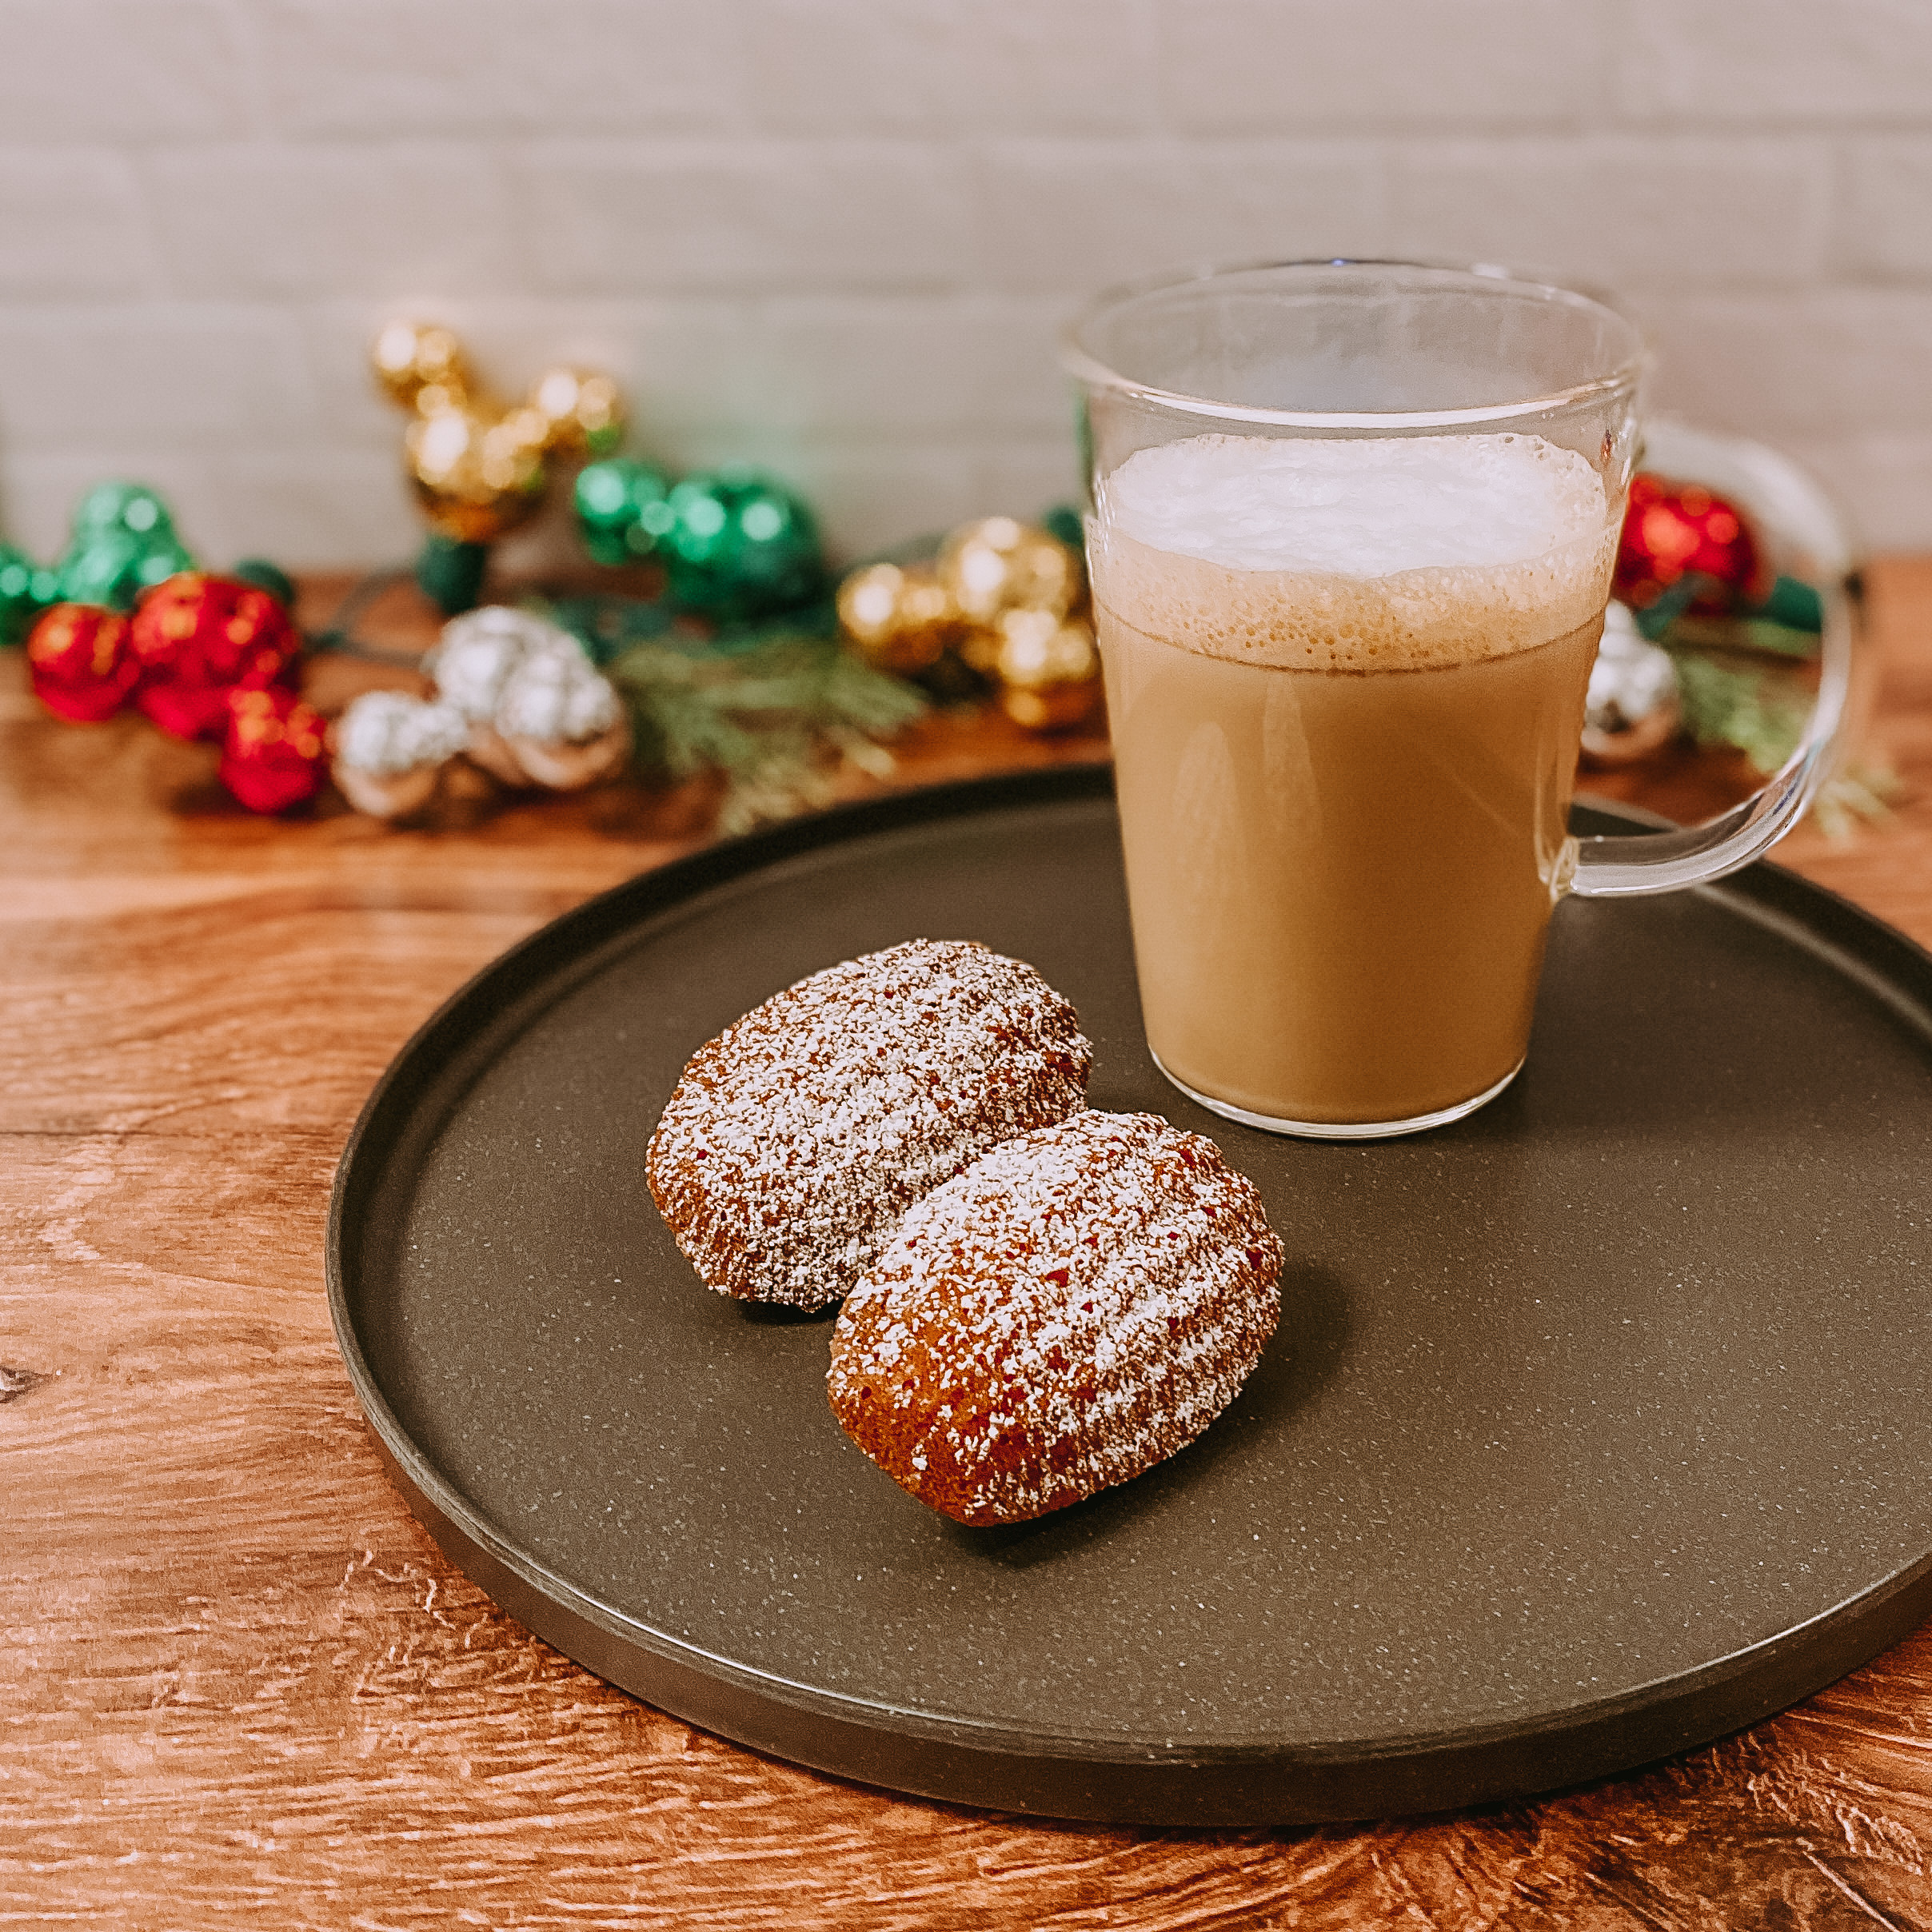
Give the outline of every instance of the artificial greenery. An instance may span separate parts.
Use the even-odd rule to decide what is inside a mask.
[[[637,766],[645,776],[675,780],[714,768],[726,783],[718,819],[720,831],[731,834],[829,800],[841,764],[883,776],[895,762],[880,742],[928,709],[926,699],[904,681],[870,669],[841,647],[830,605],[762,623],[721,626],[714,636],[685,629],[663,603],[609,597],[565,599],[549,605],[545,614],[577,635],[625,699],[632,714]]]
[[[1801,742],[1815,698],[1815,679],[1810,673],[1819,653],[1822,602],[1813,588],[1781,577],[1770,599],[1755,609],[1719,617],[1701,616],[1688,609],[1698,585],[1693,581],[1636,616],[1640,630],[1670,653],[1676,671],[1683,724],[1701,745],[1738,748],[1767,776],[1782,767]],[[1880,759],[1856,755],[1851,763],[1828,778],[1813,802],[1812,814],[1828,836],[1848,836],[1856,820],[1882,819],[1901,789],[1896,776]]]
[[[1766,773],[1778,769],[1801,741],[1813,696],[1801,667],[1817,657],[1823,621],[1822,602],[1814,588],[1782,576],[1763,605],[1716,616],[1702,615],[1693,605],[1722,600],[1725,588],[1706,577],[1690,573],[1633,613],[1640,633],[1671,653],[1676,672],[1684,728],[1703,746],[1726,745],[1742,751]]]
[[[1782,666],[1739,666],[1698,649],[1668,646],[1675,665],[1683,723],[1701,745],[1723,744],[1743,751],[1759,769],[1768,773],[1780,768],[1801,741],[1813,697],[1801,674]]]
[[[631,709],[640,769],[676,780],[711,767],[722,772],[727,786],[719,811],[719,830],[729,834],[830,800],[834,771],[842,764],[881,776],[892,769],[893,757],[880,742],[927,709],[924,698],[903,682],[868,668],[831,640],[793,636],[730,655],[695,654],[664,644],[634,644],[605,667]]]

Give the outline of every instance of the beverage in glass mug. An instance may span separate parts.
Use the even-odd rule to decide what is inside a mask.
[[[1531,433],[1278,438],[1209,433],[1137,449],[1097,482],[1090,542],[1097,627],[1107,681],[1137,964],[1150,1048],[1168,1077],[1220,1111],[1271,1125],[1416,1123],[1483,1100],[1511,1078],[1525,1056],[1547,928],[1573,862],[1566,823],[1588,677],[1602,627],[1620,509],[1583,456]]]
[[[1852,633],[1842,598],[1826,612],[1819,697],[1802,743],[1761,792],[1710,824],[1636,838],[1569,838],[1566,821],[1587,693],[1637,440],[1642,333],[1610,303],[1497,267],[1331,259],[1188,271],[1108,292],[1071,325],[1062,358],[1079,383],[1092,506],[1088,545],[1110,709],[1132,929],[1149,1046],[1168,1078],[1208,1108],[1271,1131],[1362,1140],[1446,1124],[1494,1098],[1523,1062],[1552,908],[1565,893],[1614,898],[1679,889],[1720,877],[1758,857],[1801,812],[1830,767],[1845,711]]]

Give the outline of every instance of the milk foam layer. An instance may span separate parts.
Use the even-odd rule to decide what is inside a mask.
[[[1542,644],[1592,621],[1603,610],[1617,533],[1597,473],[1581,456],[1536,437],[1520,435],[1317,441],[1208,435],[1135,453],[1099,485],[1092,543],[1096,596],[1111,613],[1144,633],[1207,654],[1302,668],[1352,670],[1423,668],[1496,657]]]

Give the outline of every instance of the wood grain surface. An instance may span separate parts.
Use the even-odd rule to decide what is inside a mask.
[[[705,836],[709,794],[621,788],[575,801],[463,808],[441,830],[393,832],[330,806],[287,823],[249,819],[218,790],[209,751],[170,744],[137,719],[80,728],[49,720],[26,693],[17,652],[0,661],[0,939],[6,992],[0,1079],[0,1926],[335,1927],[1364,1927],[1499,1928],[1932,1927],[1932,1628],[1798,1708],[1683,1760],[1531,1805],[1313,1832],[1170,1832],[1056,1825],[909,1801],[764,1760],[657,1714],[534,1640],[445,1563],[385,1482],[331,1342],[322,1281],[323,1224],[333,1167],[365,1093],[411,1031],[460,981],[547,917]],[[1886,676],[1875,729],[1906,787],[1895,817],[1839,846],[1804,829],[1780,856],[1932,944],[1932,561],[1894,561],[1872,572],[1872,618]],[[940,720],[912,734],[899,782],[1103,752],[1098,738],[1042,744],[988,721]],[[1677,816],[1699,816],[1736,792],[1735,768],[1687,756],[1614,788]],[[383,672],[339,660],[317,665],[317,696],[333,703]],[[385,620],[405,640],[425,623],[403,599]],[[342,587],[314,585],[313,617]]]

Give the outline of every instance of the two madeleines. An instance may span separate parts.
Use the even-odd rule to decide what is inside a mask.
[[[707,1285],[735,1297],[814,1310],[840,1301],[828,1385],[834,1413],[859,1447],[908,1491],[956,1521],[980,1526],[1032,1519],[1138,1475],[1193,1440],[1234,1398],[1277,1325],[1282,1251],[1251,1184],[1227,1167],[1213,1144],[1152,1115],[1088,1112],[1084,1100],[1092,1053],[1072,1008],[1031,967],[970,942],[916,940],[827,969],[776,995],[698,1051],[666,1107],[649,1148],[649,1181],[660,1212]]]

